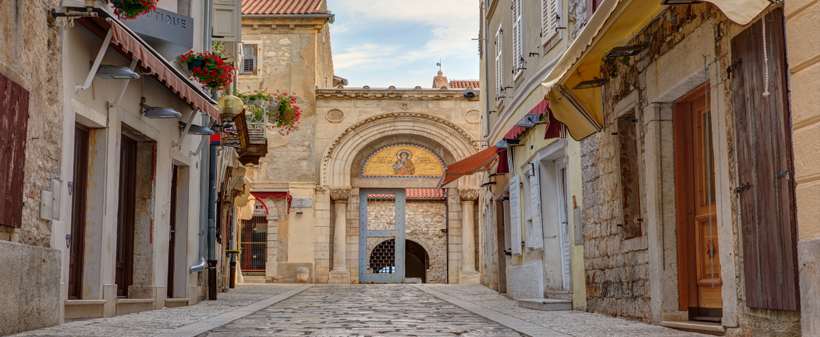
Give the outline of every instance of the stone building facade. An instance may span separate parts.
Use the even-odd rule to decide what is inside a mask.
[[[61,131],[63,96],[59,95],[63,87],[62,71],[63,67],[61,37],[66,26],[65,20],[48,20],[44,9],[59,6],[59,1],[53,0],[36,1],[4,1],[0,6],[0,29],[4,32],[0,38],[0,123],[3,163],[0,167],[0,188],[4,197],[0,209],[0,265],[5,266],[0,281],[4,286],[0,299],[4,304],[0,310],[0,336],[57,324],[60,320],[60,253],[56,248],[62,241],[52,236],[54,224],[40,218],[40,191],[49,190],[53,179],[60,176]]]
[[[298,130],[289,134],[273,134],[268,137],[269,152],[256,166],[248,166],[256,199],[266,205],[268,221],[268,244],[264,279],[276,282],[294,281],[299,268],[307,268],[312,283],[356,283],[364,269],[360,268],[360,195],[363,189],[436,189],[439,178],[433,176],[379,177],[362,175],[363,165],[378,150],[393,146],[414,146],[440,159],[438,170],[479,150],[478,133],[481,117],[478,111],[478,100],[464,98],[466,87],[452,88],[448,79],[441,74],[436,78],[443,86],[439,88],[395,88],[345,87],[344,80],[334,76],[330,40],[330,28],[335,16],[329,12],[325,0],[303,0],[296,11],[279,6],[265,6],[259,1],[244,1],[243,12],[244,65],[239,75],[238,92],[261,90],[294,93],[303,112]],[[457,188],[449,188],[446,197],[447,207],[418,207],[418,201],[406,200],[407,231],[415,227],[405,238],[422,246],[433,241],[426,249],[428,260],[434,263],[429,280],[460,282],[474,276],[475,262],[462,271],[462,254],[471,248],[475,259],[475,230],[467,232],[473,244],[464,248],[462,244],[462,205],[476,200],[463,201]],[[418,208],[438,212],[438,218],[414,213]],[[467,178],[461,185],[475,188]],[[423,218],[424,228],[415,228]],[[245,280],[253,280],[254,275],[246,275]],[[446,234],[440,231],[444,223]],[[471,207],[472,223],[475,213]]]
[[[786,157],[791,150],[788,101],[782,84],[786,84],[782,5],[763,6],[756,12],[742,19],[726,17],[726,8],[705,3],[651,8],[644,6],[648,20],[635,27],[637,33],[621,37],[621,46],[640,46],[634,56],[598,59],[601,77],[609,77],[609,82],[601,87],[602,129],[581,141],[584,206],[583,213],[587,294],[590,311],[688,330],[721,333],[731,336],[763,336],[800,335],[802,307],[795,304],[797,266],[791,259],[797,257],[790,230],[796,225],[786,183],[766,193],[769,182],[758,170],[769,160],[774,161],[777,172],[790,170],[786,158],[782,164],[765,153],[777,152]],[[771,238],[768,256],[783,257],[770,265],[759,249],[762,235]],[[759,129],[750,132],[746,123],[764,123],[773,135]],[[639,10],[632,18],[610,16],[615,25],[642,15]],[[614,33],[603,30],[595,36],[615,41]],[[755,206],[756,198],[772,197],[765,207]],[[781,283],[761,275],[776,275],[780,265]],[[769,68],[755,66],[767,56]],[[754,143],[754,133],[770,143]],[[767,286],[780,289],[778,295],[766,292]],[[767,50],[753,48],[763,40]],[[747,112],[766,115],[748,117]],[[774,214],[778,204],[784,212]],[[767,84],[764,75],[773,80]]]

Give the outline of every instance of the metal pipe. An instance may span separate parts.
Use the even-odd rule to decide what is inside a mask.
[[[302,18],[326,18],[330,24],[335,23],[335,14],[330,13],[326,14],[285,14],[263,15],[242,15],[242,18],[283,18],[292,19],[297,18],[295,19]]]
[[[203,51],[211,51],[212,45],[212,0],[204,0],[203,4],[204,6],[204,17],[203,21],[204,29],[203,34],[204,42]]]
[[[490,111],[491,107],[489,99],[490,98],[489,91],[490,86],[489,73],[489,30],[488,5],[487,0],[483,1],[483,26],[484,34],[483,39],[484,44],[483,53],[485,72],[485,82],[482,86],[485,93],[484,97],[486,105],[486,137],[489,147],[490,141],[489,136],[491,132],[490,119]]]
[[[206,261],[204,257],[200,257],[200,263],[197,265],[191,266],[189,270],[190,270],[191,273],[202,271],[206,269]]]
[[[217,290],[216,267],[217,263],[215,251],[216,221],[216,149],[218,145],[211,143],[209,151],[209,172],[208,215],[208,286],[209,300],[217,300]]]
[[[230,273],[229,282],[229,288],[236,288],[236,266],[237,260],[236,256],[237,246],[236,248],[237,243],[236,236],[235,232],[237,228],[237,219],[236,215],[239,207],[232,207],[232,211],[231,218],[229,234],[229,246],[231,250],[228,252],[231,256],[229,268]]]

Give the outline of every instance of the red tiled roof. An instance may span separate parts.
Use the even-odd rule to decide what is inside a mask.
[[[414,189],[410,188],[405,190],[406,195],[405,198],[408,199],[415,199],[438,200],[442,200],[446,198],[447,194],[447,189],[418,188]],[[386,199],[391,199],[395,197],[395,194],[368,194],[367,198]]]
[[[478,80],[453,80],[449,82],[452,89],[465,89],[469,87],[471,87],[474,89],[478,89],[480,81]]]
[[[319,8],[324,0],[242,0],[242,14],[249,15],[277,15],[300,14],[324,14],[329,12]]]

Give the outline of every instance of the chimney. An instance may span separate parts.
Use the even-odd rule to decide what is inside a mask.
[[[443,75],[443,71],[439,70],[438,74],[435,78],[434,76],[433,87],[435,89],[440,89],[443,87],[447,89],[451,88],[448,80],[446,76]]]

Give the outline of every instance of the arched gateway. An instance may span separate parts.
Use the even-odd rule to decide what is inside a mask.
[[[468,176],[442,190],[435,189],[447,163],[452,163],[472,155],[479,150],[478,143],[470,132],[450,120],[425,113],[407,112],[392,112],[361,119],[339,134],[329,143],[321,162],[320,184],[329,188],[333,205],[334,241],[333,262],[329,283],[346,283],[348,279],[364,283],[401,283],[406,277],[419,278],[422,282],[455,283],[477,278],[475,267],[475,254],[466,254],[470,261],[449,252],[466,250],[475,251],[472,208],[464,204],[475,204],[476,184]],[[473,240],[461,240],[465,232]],[[359,248],[357,252],[346,253],[353,247]]]

